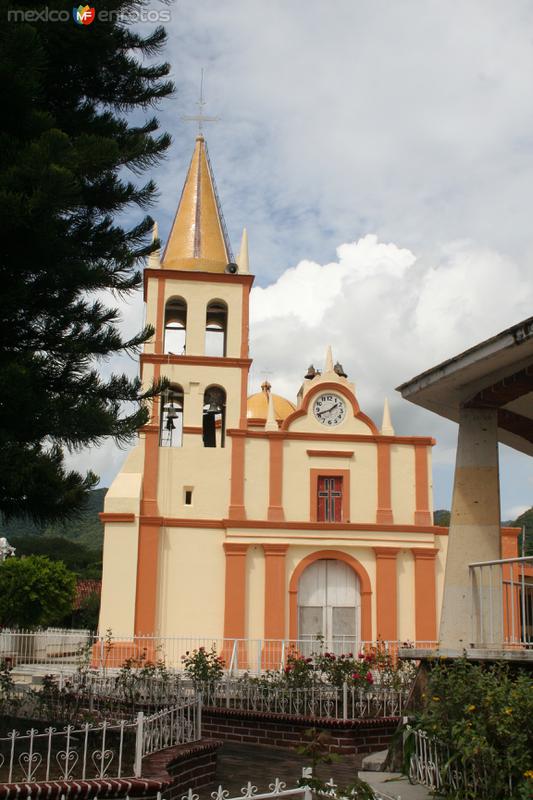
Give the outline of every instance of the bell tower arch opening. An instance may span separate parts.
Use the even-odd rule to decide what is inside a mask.
[[[185,354],[186,346],[187,316],[187,302],[181,297],[171,297],[167,302],[165,308],[164,331],[164,353],[168,354],[181,355]]]
[[[204,447],[218,447],[223,448],[225,444],[226,410],[226,392],[221,386],[208,386],[204,392],[203,409],[203,420],[202,431]]]
[[[171,384],[161,398],[160,427],[160,432],[159,443],[160,447],[181,447],[183,442],[183,419],[184,395],[182,387],[177,384]]]
[[[206,315],[205,342],[205,356],[225,357],[227,352],[227,332],[228,310],[227,304],[221,300],[213,300],[207,304]]]

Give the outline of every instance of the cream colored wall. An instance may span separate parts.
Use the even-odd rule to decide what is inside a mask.
[[[158,602],[158,629],[162,635],[186,635],[222,638],[223,632],[225,581],[225,556],[223,548],[224,532],[220,530],[166,527],[161,529],[159,559]]]
[[[404,549],[399,552],[397,556],[397,577],[398,627],[398,638],[402,641],[415,641],[416,637],[415,628],[415,603],[414,582],[415,578],[414,567],[414,557],[409,549]]]
[[[164,304],[172,297],[182,297],[187,303],[187,322],[186,355],[202,356],[205,352],[205,333],[206,311],[208,303],[214,300],[222,300],[228,305],[228,320],[226,350],[227,357],[240,358],[242,322],[242,296],[243,289],[241,284],[217,283],[215,276],[212,282],[175,279],[165,279]],[[153,277],[149,281],[148,301],[146,308],[146,321],[155,327],[157,318],[157,281]]]
[[[265,593],[265,560],[263,546],[254,543],[248,549],[246,560],[246,596],[247,600],[246,607],[246,637],[252,639],[262,639],[264,635]]]
[[[182,448],[159,447],[158,508],[163,516],[186,518],[221,519],[227,517],[229,501],[231,455],[232,442],[229,436],[225,448],[204,448],[201,435],[190,435]],[[184,487],[193,488],[192,505],[184,506]]]
[[[157,313],[158,279],[148,273],[147,289],[145,307],[145,316],[146,324],[151,324],[155,330],[156,325]],[[143,347],[143,352],[148,353],[155,353],[155,334]]]
[[[374,522],[376,517],[377,495],[377,448],[375,443],[344,442],[292,440],[285,440],[283,450],[284,456],[283,479],[283,501],[286,519],[294,521],[307,521],[310,517],[310,469],[350,470],[350,522]],[[353,452],[353,458],[317,457],[308,455],[307,450],[332,449]]]
[[[410,445],[394,444],[390,447],[391,453],[391,500],[394,524],[414,524],[414,515],[416,498],[415,493],[415,464],[414,447]]]
[[[247,439],[245,446],[245,506],[247,518],[263,520],[267,519],[267,512],[269,501],[269,441],[260,439]]]
[[[132,636],[134,632],[135,598],[136,588],[138,537],[138,518],[132,523],[107,523],[105,527],[103,558],[103,568],[99,630],[102,635],[110,628],[115,637]]]

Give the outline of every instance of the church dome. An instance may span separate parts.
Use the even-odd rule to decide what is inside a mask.
[[[249,396],[247,402],[247,419],[267,420],[268,405],[271,386],[269,382],[265,381],[261,387],[261,391]],[[274,407],[275,416],[278,421],[282,421],[295,411],[295,405],[285,398],[276,394],[272,394]]]

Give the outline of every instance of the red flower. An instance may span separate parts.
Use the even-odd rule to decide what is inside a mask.
[[[205,652],[205,647],[200,647],[199,650],[199,652]]]
[[[359,652],[358,657],[359,659],[363,659],[364,658],[364,654],[363,652]]]
[[[354,673],[353,672],[352,677],[355,680],[359,680],[361,677],[362,676],[358,673]]]
[[[370,684],[373,684],[374,680],[371,672],[369,671],[368,671],[365,677],[367,682]]]

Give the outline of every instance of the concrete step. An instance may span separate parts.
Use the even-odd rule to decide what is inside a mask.
[[[385,764],[388,753],[387,749],[372,753],[365,756],[362,761],[362,770],[372,772],[382,772]]]

